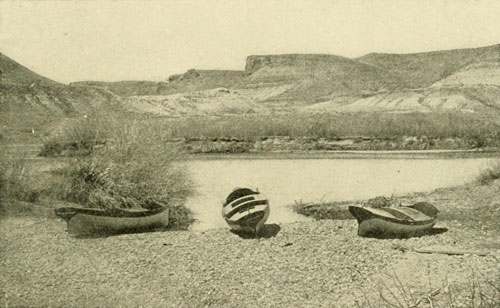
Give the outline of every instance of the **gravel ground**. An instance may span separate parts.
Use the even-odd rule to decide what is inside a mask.
[[[244,239],[226,229],[219,229],[200,232],[158,232],[83,239],[70,236],[66,231],[66,223],[57,219],[9,218],[0,221],[1,253],[0,269],[1,307],[268,307],[354,307],[365,300],[375,302],[378,282],[384,273],[396,273],[404,283],[412,284],[413,292],[419,293],[431,279],[434,286],[440,286],[445,276],[448,282],[462,284],[469,281],[468,269],[473,269],[491,280],[499,277],[500,241],[498,234],[440,224],[450,230],[441,234],[403,240],[384,240],[361,238],[356,235],[357,222],[353,220],[329,220],[304,222],[281,225],[278,233],[268,238]],[[466,249],[482,249],[490,254],[485,257],[471,255],[457,256],[416,254],[411,248],[436,247],[460,247]]]

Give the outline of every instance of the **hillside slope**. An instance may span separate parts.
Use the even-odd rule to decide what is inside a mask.
[[[441,88],[435,87],[431,87],[423,89],[387,91],[381,92],[371,96],[345,101],[332,100],[311,105],[303,108],[302,111],[315,113],[342,112],[352,113],[361,112],[385,112],[400,113],[423,112],[427,113],[434,112],[486,113],[496,112],[500,114],[500,86],[488,85],[483,86],[467,87],[454,88],[456,87],[447,87]]]
[[[444,86],[448,87],[453,86],[457,87],[466,86],[489,85],[495,85],[500,86],[500,44],[497,52],[493,52],[484,54],[480,57],[451,74],[445,78],[437,82],[432,86],[437,87]]]
[[[478,59],[500,57],[500,45],[496,45],[486,47],[465,49],[461,49],[431,52],[408,54],[390,54],[372,53],[356,59],[359,62],[371,65],[379,68],[384,69],[398,77],[401,81],[401,86],[405,88],[415,88],[426,87],[453,74],[465,66],[474,62]]]
[[[77,87],[90,87],[102,89],[109,91],[117,95],[122,96],[147,95],[158,95],[162,94],[164,89],[166,85],[166,82],[144,81],[123,81],[113,82],[91,81],[83,81],[79,82],[74,82],[69,84],[70,86]]]
[[[270,55],[266,56],[251,56],[247,58],[246,69],[250,83],[261,85],[280,83],[293,85],[290,90],[274,98],[275,99],[313,101],[330,96],[352,94],[362,94],[383,89],[392,89],[398,86],[396,78],[388,71],[343,57],[331,55]]]
[[[217,88],[212,90],[194,91],[185,93],[168,95],[142,96],[130,96],[125,99],[125,105],[128,111],[138,114],[175,117],[184,117],[205,115],[206,116],[257,114],[269,114],[270,110],[247,95],[238,91],[230,90],[226,88]]]
[[[6,139],[10,142],[17,142],[19,138],[39,137],[44,135],[64,119],[90,113],[96,110],[103,113],[109,112],[113,113],[122,111],[121,98],[111,92],[104,89],[89,87],[77,87],[65,85],[40,76],[0,53],[0,69],[2,76],[0,83],[0,139]]]
[[[80,87],[91,87],[109,90],[117,95],[128,97],[128,96],[149,95],[167,95],[177,93],[192,91],[198,91],[212,89],[222,87],[234,87],[240,84],[242,79],[246,76],[245,72],[241,71],[211,70],[196,70],[192,69],[183,74],[179,74],[170,76],[167,81],[124,81],[112,82],[90,81],[81,81],[70,83],[70,85]]]
[[[97,110],[102,113],[146,114],[155,116],[178,117],[250,114],[280,114],[301,111],[309,113],[341,113],[382,112],[399,113],[420,112],[500,113],[500,44],[488,47],[409,54],[371,54],[354,59],[332,55],[310,54],[263,55],[249,56],[243,71],[215,70],[188,70],[185,74],[173,75],[164,81],[77,82],[65,85],[40,76],[0,53],[0,135],[10,135],[21,132],[45,131],[63,118],[78,116]]]
[[[72,85],[96,87],[106,89],[120,96],[155,95],[167,95],[208,90],[222,87],[235,90],[244,89],[262,90],[268,93],[275,91],[275,95],[267,96],[266,102],[281,101],[297,104],[308,104],[340,99],[345,102],[370,96],[386,91],[399,91],[423,88],[430,86],[499,85],[500,44],[486,47],[407,54],[386,54],[374,53],[352,59],[333,55],[311,54],[257,55],[247,57],[244,71],[210,70],[188,70],[185,74],[171,75],[166,82],[153,82],[137,81],[106,83],[100,82],[77,82]],[[281,91],[285,86],[287,91]]]
[[[39,75],[6,56],[0,53],[0,84],[31,85],[35,84],[45,86],[56,86],[61,84]]]

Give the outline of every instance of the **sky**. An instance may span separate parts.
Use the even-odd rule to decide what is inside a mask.
[[[385,1],[357,0],[281,0],[228,0],[112,1],[108,0],[72,1],[5,1],[0,1],[0,52],[41,75],[63,83],[84,80],[116,81],[121,80],[166,80],[170,74],[182,73],[189,69],[227,69],[244,70],[246,56],[258,54],[281,54],[294,53],[333,54],[353,58],[372,52],[393,53],[409,53],[462,48],[478,47],[500,44],[500,1],[390,0]]]

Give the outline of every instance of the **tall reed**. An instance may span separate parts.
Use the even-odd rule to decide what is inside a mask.
[[[84,206],[102,208],[151,208],[159,205],[169,207],[176,229],[186,229],[191,220],[189,211],[184,207],[184,201],[193,191],[193,186],[188,173],[182,162],[182,153],[172,145],[161,142],[160,132],[153,129],[144,123],[130,122],[117,119],[94,120],[97,125],[84,125],[76,122],[76,127],[85,131],[74,133],[74,128],[69,129],[67,134],[61,138],[71,141],[71,137],[90,136],[94,138],[105,130],[98,123],[105,125],[106,137],[106,144],[98,148],[93,148],[88,155],[75,156],[70,164],[59,171],[60,180],[51,189],[54,197],[67,201],[78,203]]]
[[[33,180],[28,173],[27,168],[26,160],[23,154],[16,151],[9,153],[8,154],[5,145],[0,146],[0,213],[3,214],[6,210],[6,203],[10,202],[21,201],[33,202],[37,201],[40,195],[40,191],[33,186]]]
[[[429,138],[461,138],[476,139],[480,143],[489,138],[500,139],[500,122],[497,117],[486,115],[468,115],[452,112],[435,114],[414,113],[404,114],[376,113],[342,114],[326,114],[304,115],[299,114],[279,115],[248,115],[178,119],[156,119],[153,124],[164,132],[166,138],[197,138],[202,137],[209,138],[232,137],[244,139],[255,139],[260,137],[277,136],[286,136],[294,138],[306,137],[317,138],[331,138],[351,136],[363,136],[379,138],[393,138],[405,136],[425,136]]]

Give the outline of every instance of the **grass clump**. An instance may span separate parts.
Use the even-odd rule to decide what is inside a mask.
[[[33,187],[31,177],[27,172],[26,163],[26,159],[22,156],[12,160],[6,152],[5,147],[0,150],[0,214],[4,214],[6,210],[6,203],[15,201],[36,202],[40,196],[41,192]]]
[[[113,120],[106,119],[96,114],[79,119],[75,119],[71,124],[64,128],[62,132],[54,135],[46,139],[38,155],[47,157],[61,155],[72,156],[88,156],[97,147],[104,145],[111,136],[112,128],[118,123],[113,123]]]
[[[485,170],[478,176],[477,181],[482,185],[487,185],[494,181],[495,180],[500,178],[500,160],[494,163]]]
[[[377,286],[373,287],[378,295],[370,299],[366,294],[371,292],[368,290],[360,290],[360,294],[356,294],[357,299],[356,302],[357,307],[368,307],[372,308],[379,307],[407,308],[428,307],[457,308],[497,308],[500,304],[500,287],[498,279],[492,279],[479,271],[480,276],[476,273],[477,269],[473,271],[461,282],[451,284],[447,281],[440,286],[432,285],[431,273],[428,273],[428,284],[427,288],[423,286],[417,288],[413,285],[405,281],[395,273],[383,275],[386,277],[376,282],[371,282]]]
[[[388,198],[384,196],[378,196],[367,200],[364,204],[364,206],[375,208],[392,207],[397,206],[401,206],[401,203],[392,196]]]
[[[58,171],[60,179],[52,188],[52,194],[59,199],[80,204],[86,207],[103,208],[143,208],[148,209],[161,205],[167,206],[170,211],[171,228],[180,229],[186,229],[192,221],[191,214],[188,209],[184,207],[185,200],[192,192],[193,187],[187,172],[180,162],[181,154],[178,149],[169,144],[163,142],[157,131],[148,128],[148,126],[135,123],[125,124],[118,121],[110,122],[106,126],[106,135],[108,143],[97,151],[91,151],[87,156],[76,156],[71,164]],[[100,136],[103,127],[95,126],[85,126],[89,131],[95,128],[96,132],[85,132],[90,136]],[[75,130],[69,129],[69,136],[63,135],[62,138],[70,138]]]
[[[296,201],[293,206],[293,210],[297,213],[305,216],[314,218],[315,220],[330,219],[342,220],[351,219],[355,219],[350,213],[348,209],[348,205],[352,202],[327,202],[311,203],[307,203],[300,201]]]
[[[297,200],[293,206],[293,210],[297,213],[305,216],[314,218],[315,220],[330,219],[339,220],[354,219],[347,206],[356,204],[356,202],[351,201],[347,201],[325,202],[321,201],[316,203],[307,203]],[[364,206],[376,208],[400,206],[402,204],[392,196],[389,198],[383,196],[380,196],[370,199],[363,203]]]

